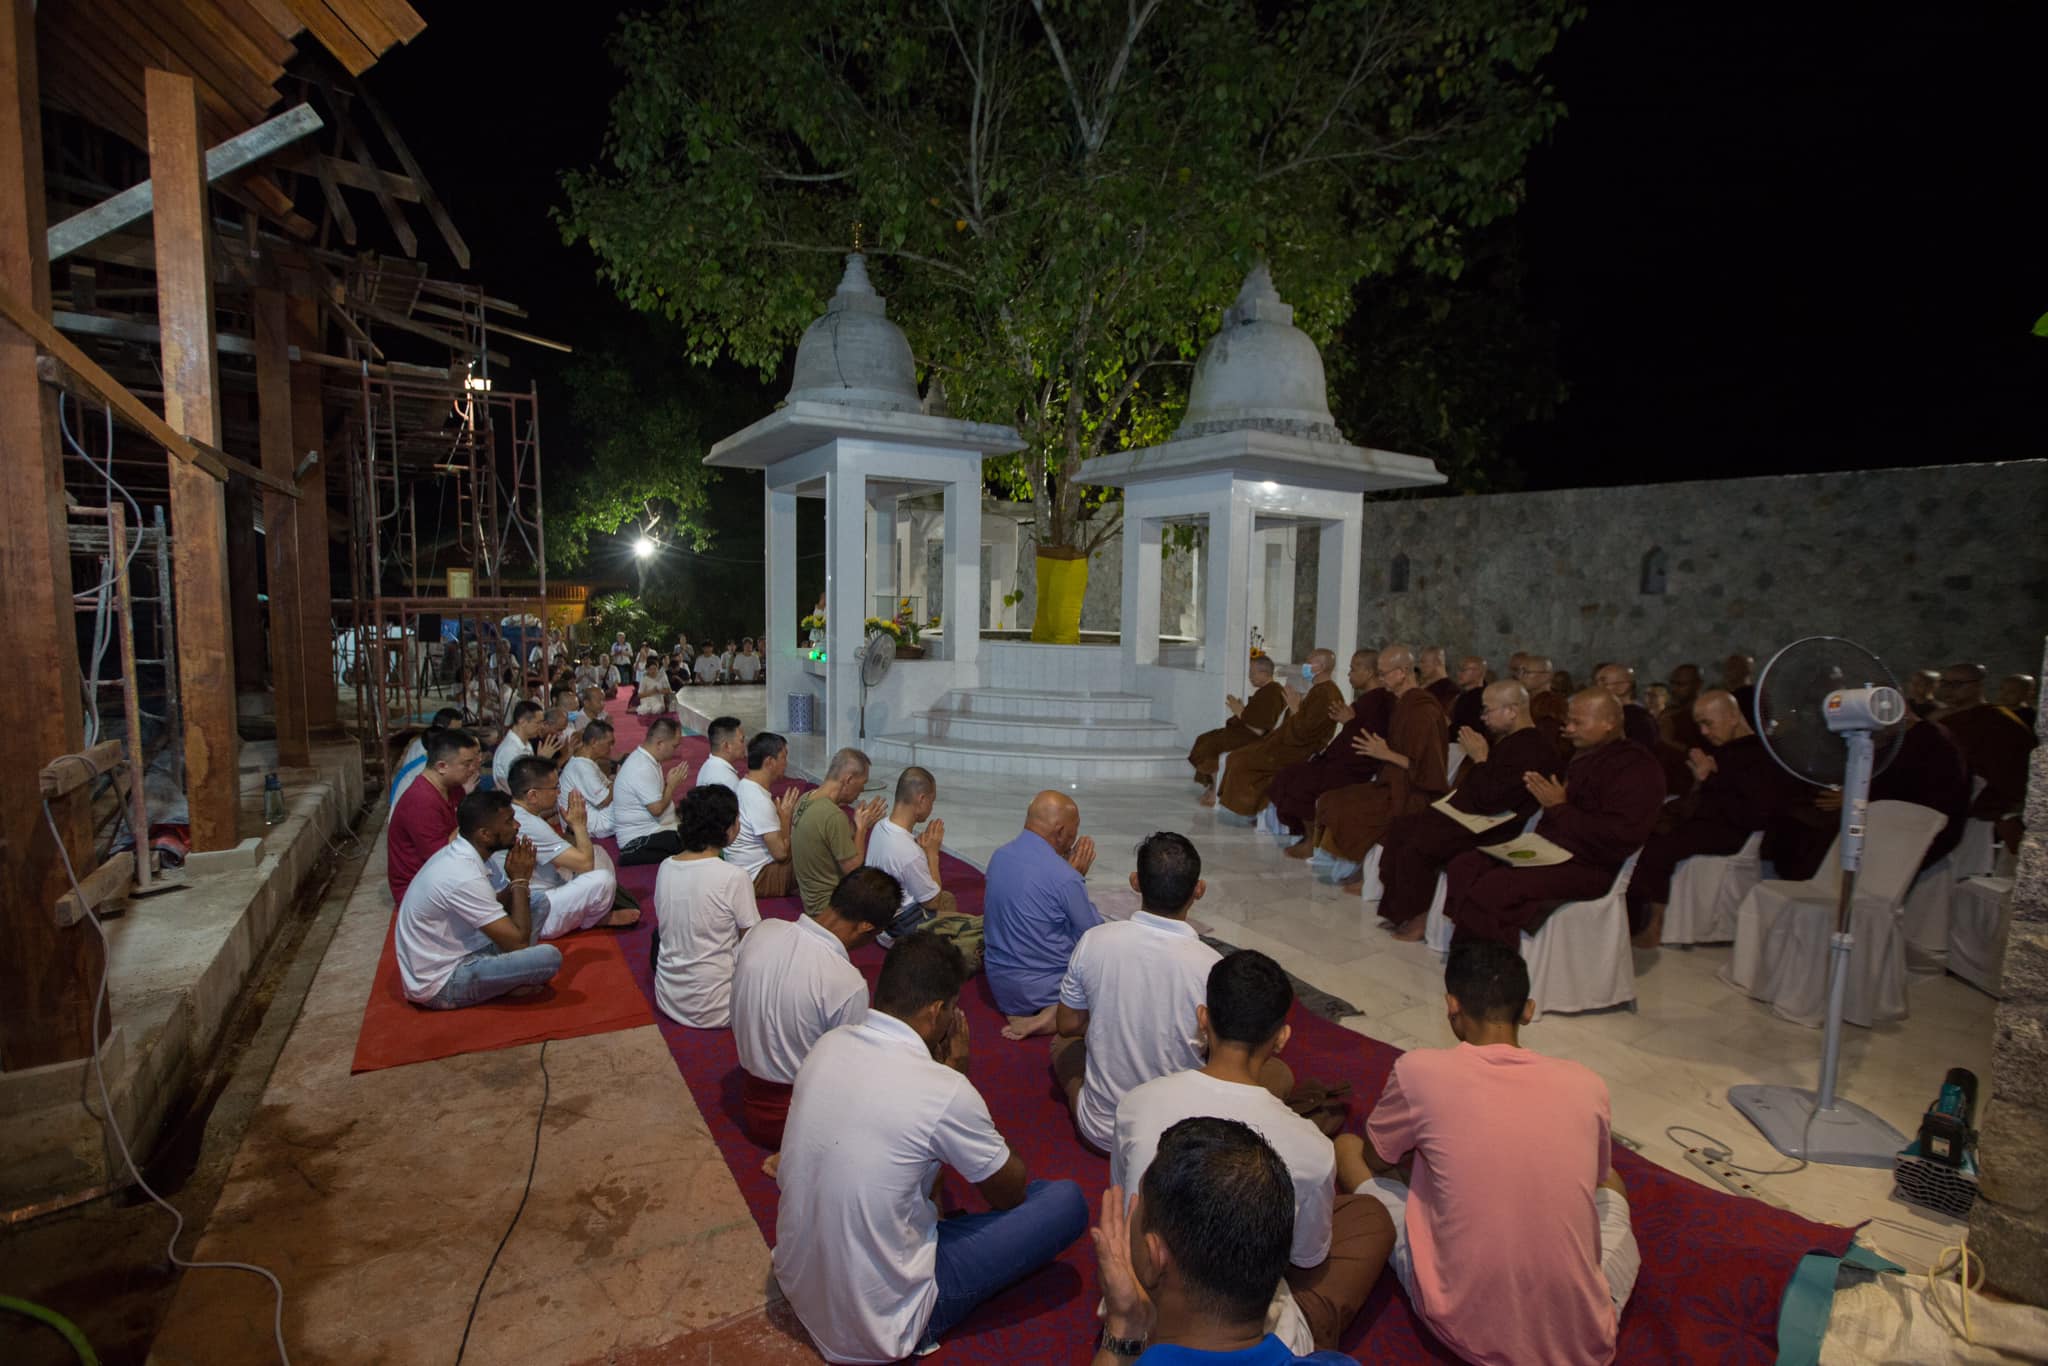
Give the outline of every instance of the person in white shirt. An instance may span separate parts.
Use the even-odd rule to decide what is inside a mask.
[[[609,655],[612,662],[623,669],[631,660],[633,652],[624,632],[615,633],[615,639],[610,648]]]
[[[749,877],[719,856],[738,832],[738,801],[728,789],[713,787],[693,789],[679,806],[677,832],[683,852],[664,860],[656,879],[655,898],[658,930],[654,968],[656,1003],[670,1018],[692,1028],[717,1029],[729,1025],[735,954],[741,936],[761,922]]]
[[[791,832],[802,789],[793,786],[778,798],[771,794],[785,775],[789,763],[786,739],[772,732],[760,732],[747,746],[748,773],[735,787],[740,813],[740,834],[725,850],[725,859],[749,874],[757,899],[791,895],[795,886],[791,849]]]
[[[1110,1184],[1136,1195],[1165,1135],[1182,1120],[1202,1116],[1238,1121],[1255,1130],[1276,1152],[1290,1175],[1294,1197],[1293,1238],[1286,1271],[1273,1290],[1265,1325],[1297,1355],[1333,1349],[1368,1297],[1394,1245],[1394,1226],[1383,1205],[1370,1197],[1338,1192],[1336,1146],[1313,1122],[1294,1112],[1275,1091],[1277,1055],[1289,1040],[1288,1016],[1294,1001],[1293,985],[1278,964],[1261,952],[1241,950],[1222,958],[1209,972],[1199,1021],[1208,1056],[1202,1067],[1157,1078],[1127,1092],[1117,1109]]]
[[[410,785],[426,768],[427,737],[433,730],[460,728],[464,716],[458,708],[443,708],[436,713],[428,729],[417,735],[408,743],[393,771],[393,779],[389,792],[389,809],[395,810],[399,799]]]
[[[653,863],[682,851],[682,845],[676,833],[675,801],[689,779],[688,763],[679,763],[664,776],[663,768],[680,744],[680,727],[672,717],[660,717],[649,725],[644,742],[622,760],[613,781],[614,836],[619,846],[621,867]]]
[[[562,787],[580,794],[584,800],[590,833],[597,839],[614,834],[612,783],[607,773],[615,737],[614,727],[608,721],[595,720],[585,727],[575,754],[562,769]]]
[[[754,638],[747,638],[742,642],[740,651],[733,661],[733,672],[737,681],[744,684],[751,684],[760,680],[762,669],[762,661],[756,650]]]
[[[493,755],[492,766],[493,785],[501,790],[508,788],[511,765],[521,758],[537,754],[553,763],[561,751],[560,738],[548,734],[547,715],[538,702],[526,701],[518,704],[513,710],[511,723]]]
[[[1052,1047],[1053,1074],[1067,1096],[1081,1139],[1104,1153],[1113,1146],[1116,1109],[1125,1092],[1152,1079],[1201,1065],[1198,1013],[1204,998],[1209,970],[1221,956],[1202,941],[1185,917],[1205,891],[1199,854],[1183,835],[1162,831],[1141,842],[1131,882],[1143,904],[1130,920],[1101,924],[1085,932],[1077,942],[1059,991],[1055,1022],[1059,1037]]]
[[[636,676],[635,711],[641,715],[663,715],[673,710],[674,701],[667,674],[663,670],[658,658],[650,658],[641,667]]]
[[[617,890],[616,876],[609,856],[591,842],[584,799],[573,791],[562,811],[563,826],[555,823],[561,788],[559,776],[549,761],[531,755],[513,764],[508,791],[514,801],[514,814],[522,836],[532,844],[535,854],[531,900],[535,939],[546,940],[597,925],[624,927],[637,923],[640,911],[633,905],[614,910]],[[503,867],[503,854],[496,861]]]
[[[859,1022],[865,1015],[870,996],[864,975],[850,963],[850,951],[868,944],[896,916],[900,887],[877,868],[861,868],[845,876],[819,916],[764,920],[742,938],[732,976],[731,1025],[742,1070],[742,1126],[749,1137],[770,1151],[780,1148],[794,1082],[803,1061],[819,1038],[839,1025]]]
[[[532,846],[519,835],[511,799],[503,792],[485,789],[465,797],[458,810],[458,836],[427,860],[408,886],[397,915],[393,941],[403,989],[409,1002],[431,1009],[457,1009],[513,993],[532,994],[555,976],[563,960],[555,946],[533,942],[529,885],[535,858]],[[505,875],[501,877],[488,859],[500,849],[507,850]]]
[[[833,1029],[816,1042],[798,1073],[776,1174],[780,1195],[772,1267],[781,1290],[827,1362],[890,1363],[933,1344],[983,1302],[1059,1255],[1088,1227],[1087,1200],[1072,1181],[1035,1181],[993,1124],[987,1105],[966,1076],[970,1040],[957,996],[968,974],[957,948],[934,935],[921,932],[898,942],[887,954],[865,1019]],[[991,1211],[941,1219],[933,1188],[943,1166],[976,1186]]]
[[[936,798],[936,780],[928,770],[912,765],[899,774],[890,815],[873,828],[866,853],[867,864],[890,874],[902,887],[903,895],[898,917],[885,934],[882,945],[913,932],[939,916],[957,914],[957,899],[940,885],[940,858],[945,822],[931,818]],[[923,833],[914,833],[919,823],[924,823]],[[979,965],[971,961],[970,972]]]
[[[696,786],[714,785],[726,787],[737,795],[740,781],[738,766],[746,761],[748,746],[743,724],[737,717],[719,716],[709,721],[706,731],[710,754],[697,773]]]
[[[624,674],[617,660],[608,659],[600,668],[598,685],[606,698],[615,697],[623,683]]]
[[[721,672],[719,659],[712,646],[707,644],[702,647],[702,652],[695,661],[694,670],[696,681],[700,684],[715,684],[719,682]]]

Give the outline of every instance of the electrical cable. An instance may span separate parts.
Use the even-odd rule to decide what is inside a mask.
[[[274,1293],[273,1335],[282,1366],[291,1366],[283,1332],[284,1289],[278,1277],[266,1267],[245,1262],[189,1260],[180,1256],[176,1247],[185,1225],[184,1215],[149,1185],[133,1156],[112,1105],[101,1062],[100,1017],[105,1008],[111,969],[112,946],[99,916],[80,883],[48,799],[42,802],[44,816],[66,873],[86,917],[100,937],[103,948],[102,970],[94,1001],[91,1027],[92,1071],[103,1105],[102,1122],[106,1125],[135,1184],[154,1202],[172,1215],[175,1225],[166,1246],[166,1255],[174,1265],[187,1269],[234,1269],[258,1275],[268,1281]]]
[[[12,1296],[0,1295],[0,1308],[31,1318],[43,1323],[61,1335],[84,1366],[99,1366],[99,1360],[86,1337],[70,1319],[41,1305]]]
[[[1669,1125],[1664,1129],[1665,1136],[1683,1149],[1689,1146],[1675,1136],[1680,1133],[1689,1133],[1705,1141],[1699,1152],[1732,1170],[1753,1176],[1779,1176],[1796,1174],[1810,1165],[1807,1158],[1794,1158],[1794,1165],[1772,1169],[1761,1169],[1744,1166],[1732,1161],[1732,1149],[1714,1135],[1688,1125]],[[1802,1149],[1804,1151],[1816,1111],[1810,1111],[1802,1137]]]
[[[460,1366],[481,1300],[482,1295],[504,1249],[518,1224],[531,1194],[541,1142],[543,1121],[551,1092],[551,1081],[545,1059],[548,1041],[543,1040],[539,1055],[540,1068],[543,1081],[543,1097],[537,1113],[529,1169],[519,1202],[476,1288],[455,1359],[456,1366]]]
[[[1986,1276],[1982,1258],[1973,1258],[1967,1246],[1967,1229],[1955,1246],[1942,1248],[1927,1271],[1930,1301],[1937,1315],[1951,1332],[1962,1336],[1967,1344],[1974,1345],[1973,1325],[1971,1321],[1970,1300],[1973,1292],[1981,1290]],[[1956,1273],[1961,1303],[1961,1326],[1959,1330],[1951,1318],[1941,1295],[1942,1280],[1952,1270]]]

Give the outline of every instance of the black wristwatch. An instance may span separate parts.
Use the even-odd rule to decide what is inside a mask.
[[[1121,1357],[1136,1358],[1145,1351],[1145,1339],[1141,1337],[1127,1338],[1114,1336],[1105,1328],[1102,1332],[1100,1340],[1101,1347],[1114,1355]]]

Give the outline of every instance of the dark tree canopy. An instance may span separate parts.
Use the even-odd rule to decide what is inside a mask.
[[[1360,282],[1398,272],[1455,279],[1473,231],[1514,211],[1526,157],[1562,112],[1535,68],[1576,12],[1563,0],[1328,0],[1306,5],[1018,0],[796,0],[779,6],[707,0],[626,18],[612,47],[623,74],[601,165],[565,176],[564,233],[588,243],[624,301],[677,323],[691,355],[773,370],[830,293],[859,222],[873,274],[927,374],[940,377],[955,415],[1014,424],[1029,444],[1021,455],[990,463],[991,482],[1006,495],[1034,499],[1039,544],[1091,549],[1115,529],[1116,514],[1067,475],[1090,454],[1163,439],[1181,410],[1188,368],[1254,259],[1266,258],[1301,327],[1323,343],[1347,320]]]

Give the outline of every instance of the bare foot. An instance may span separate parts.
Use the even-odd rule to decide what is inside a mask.
[[[761,1168],[762,1172],[771,1179],[776,1178],[779,1168],[780,1155],[779,1152],[767,1157],[763,1162]]]
[[[642,913],[640,907],[622,907],[612,911],[601,923],[606,928],[622,928],[634,926],[639,922]]]
[[[1340,891],[1347,895],[1357,896],[1362,894],[1364,883],[1362,877],[1355,877],[1340,884]]]
[[[1001,1032],[1004,1037],[1013,1040],[1019,1040],[1037,1035],[1050,1034],[1055,1031],[1056,1003],[1032,1015],[1026,1016],[1007,1016],[1008,1022]]]
[[[1316,851],[1312,842],[1305,838],[1283,851],[1284,856],[1291,859],[1304,860],[1311,859]]]
[[[1217,803],[1217,797],[1213,788],[1206,789],[1198,800],[1198,805],[1204,808],[1213,808]]]
[[[1392,928],[1392,936],[1397,942],[1417,942],[1423,940],[1426,930],[1426,916],[1414,916]]]

